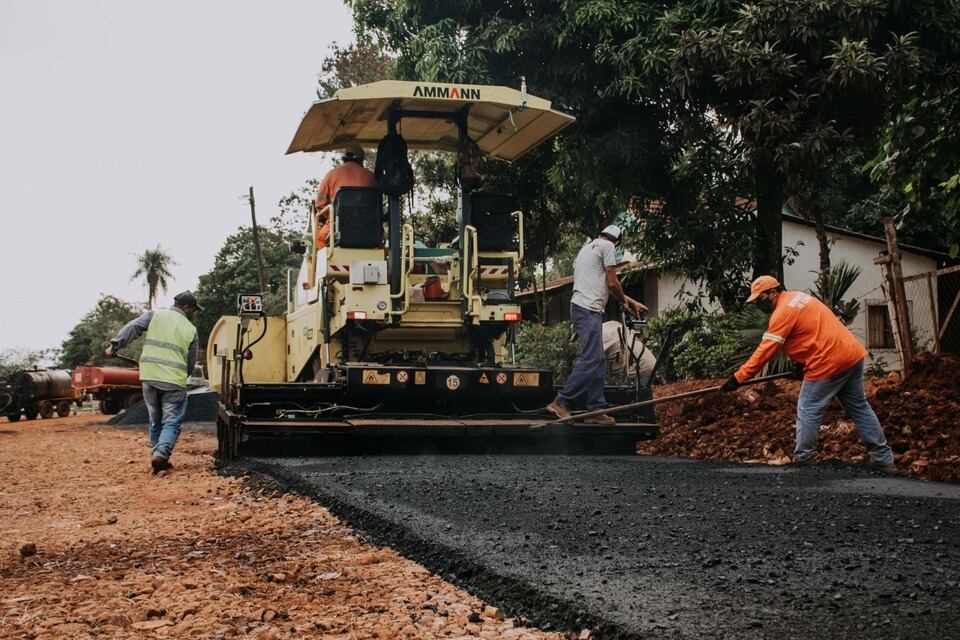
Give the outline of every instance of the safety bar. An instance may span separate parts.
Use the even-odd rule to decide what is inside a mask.
[[[318,245],[318,235],[321,215],[325,212],[328,217],[332,212],[332,204],[328,204],[318,212],[315,212],[311,219],[312,252],[309,264],[307,281],[305,284],[307,289],[311,289],[315,287],[317,282],[316,273],[319,250]],[[331,229],[328,239],[328,258],[332,255],[333,248],[332,239],[335,233],[335,229]]]
[[[392,300],[403,297],[403,305],[401,309],[391,312],[395,315],[403,315],[409,310],[409,303],[408,286],[409,278],[415,267],[415,250],[414,231],[411,223],[405,223],[402,228],[401,243],[401,253],[407,252],[407,270],[402,272],[401,288],[397,294],[390,294]]]
[[[473,300],[480,297],[474,293],[474,281],[479,271],[478,233],[476,227],[470,225],[464,226],[464,245],[470,247],[469,261],[465,268],[467,275],[466,282],[463,283],[463,295],[467,302],[467,316],[473,308]]]

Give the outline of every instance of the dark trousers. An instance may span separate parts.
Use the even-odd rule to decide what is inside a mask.
[[[581,347],[581,352],[563,388],[558,395],[558,399],[567,407],[584,400],[588,410],[606,407],[604,395],[604,387],[606,371],[606,360],[604,355],[602,337],[602,315],[571,303],[571,316]]]

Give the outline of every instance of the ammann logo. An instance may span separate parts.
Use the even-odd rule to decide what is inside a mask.
[[[466,100],[480,100],[480,90],[462,87],[436,86],[424,86],[416,85],[414,92],[414,97],[442,98]]]

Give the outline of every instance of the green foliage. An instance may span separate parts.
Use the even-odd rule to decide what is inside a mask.
[[[861,267],[849,264],[844,260],[835,265],[817,281],[815,289],[810,292],[823,302],[845,325],[849,325],[859,314],[860,304],[858,299],[844,300],[844,298],[862,271]]]
[[[663,311],[654,319],[650,321],[650,346],[656,353],[662,349],[668,330],[671,335],[671,347],[669,357],[660,364],[658,371],[667,382],[684,379],[718,378],[730,373],[732,359],[741,347],[739,335],[732,325],[730,316],[722,314],[710,314],[703,311],[687,309],[682,307],[674,307]]]
[[[177,264],[167,252],[158,245],[154,250],[149,249],[137,257],[138,266],[130,281],[143,276],[148,288],[148,303],[150,308],[154,308],[158,292],[162,290],[165,294],[168,289],[168,279],[173,278],[169,268]]]
[[[200,276],[195,295],[205,309],[197,312],[194,321],[198,329],[201,348],[205,346],[207,336],[219,317],[236,314],[236,299],[239,294],[260,291],[258,268],[251,228],[243,227],[228,237],[215,258],[213,268],[207,273]],[[259,229],[260,241],[269,290],[264,297],[265,310],[269,316],[284,315],[286,311],[286,289],[288,269],[299,269],[302,257],[289,251],[289,241],[296,236],[283,234],[271,229]]]
[[[134,305],[110,295],[102,295],[93,310],[87,313],[71,331],[62,345],[59,366],[68,369],[85,364],[117,364],[105,357],[104,350],[109,342],[125,324],[139,316],[143,310],[140,305]],[[142,349],[143,336],[121,350],[123,354],[133,358],[138,358]]]
[[[579,354],[579,345],[572,335],[572,326],[570,322],[562,322],[552,325],[544,325],[532,322],[521,322],[517,331],[517,361],[523,364],[550,370],[555,372],[554,383],[562,384],[568,374]]]
[[[370,41],[361,41],[347,46],[341,46],[334,42],[331,46],[331,53],[322,61],[318,81],[317,98],[322,99],[332,96],[338,89],[386,79],[392,60]]]

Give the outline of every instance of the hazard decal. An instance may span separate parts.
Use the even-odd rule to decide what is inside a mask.
[[[514,373],[513,385],[516,387],[538,387],[540,383],[539,378],[539,373],[529,372],[523,373]]]
[[[489,379],[486,373],[487,372],[483,372],[480,377],[479,379],[479,383],[484,384],[489,384]]]
[[[507,374],[502,372],[501,372],[496,375],[496,382],[499,384],[506,384],[507,380]]]
[[[401,371],[397,373],[396,378],[397,382],[402,384],[407,382],[409,379],[409,373],[405,371]]]
[[[415,371],[414,374],[414,381],[416,385],[422,385],[426,384],[426,377],[424,371]]]
[[[364,385],[390,385],[390,373],[380,373],[373,371],[364,372],[362,380]]]

